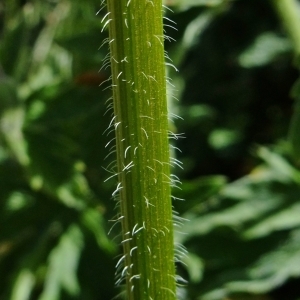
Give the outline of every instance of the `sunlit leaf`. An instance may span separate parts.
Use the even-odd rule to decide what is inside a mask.
[[[203,216],[196,218],[194,216],[187,214],[184,217],[190,221],[185,223],[181,230],[186,233],[181,238],[181,242],[190,238],[196,235],[203,235],[208,233],[215,228],[226,226],[237,229],[242,229],[244,224],[251,221],[258,219],[264,215],[270,212],[280,205],[283,201],[283,197],[279,195],[275,195],[271,198],[266,191],[262,191],[255,199],[250,199],[237,204],[232,207],[220,212],[216,213],[209,213]]]
[[[247,68],[264,66],[264,65],[268,64],[281,54],[286,52],[291,51],[291,45],[290,41],[286,38],[281,37],[271,32],[265,32],[258,36],[252,45],[241,54],[239,58],[239,62],[242,66]]]
[[[299,219],[300,211],[300,203],[295,203],[289,207],[281,210],[277,213],[270,216],[257,223],[256,225],[249,229],[244,233],[245,237],[250,238],[259,238],[269,234],[274,231],[291,229],[296,227],[300,225],[300,217]],[[300,190],[294,192],[300,196]]]
[[[31,293],[35,283],[35,277],[33,273],[29,270],[27,269],[23,269],[19,274],[14,285],[12,293],[11,300],[29,300],[30,298]]]
[[[17,107],[15,108],[6,110],[2,117],[1,122],[1,133],[3,134],[6,141],[9,147],[19,162],[21,164],[25,166],[29,165],[29,159],[26,147],[26,144],[22,130],[24,118],[25,113],[23,107]]]
[[[295,182],[300,183],[300,172],[286,160],[283,157],[276,153],[269,150],[268,148],[264,147],[260,147],[257,152],[260,158],[261,157],[274,171],[276,176],[279,180],[288,181],[290,180]]]
[[[61,289],[65,290],[71,295],[78,295],[80,289],[77,278],[77,269],[83,245],[83,236],[78,226],[72,224],[67,232],[63,234],[58,245],[54,248],[50,255],[49,260],[49,265],[46,277],[45,288],[42,294],[39,299],[42,300],[51,300],[60,299],[60,293]]]

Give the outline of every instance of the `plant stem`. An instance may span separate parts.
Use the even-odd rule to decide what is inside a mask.
[[[299,2],[295,0],[271,0],[289,36],[293,43],[295,56],[295,64],[298,69],[300,68],[300,23]],[[297,164],[300,165],[300,107],[300,96],[298,91],[295,100],[294,112],[290,124],[288,138],[290,142],[292,147],[292,151]],[[299,87],[293,90],[299,90]]]
[[[294,0],[272,0],[273,5],[287,32],[294,45],[294,51],[296,56],[300,56],[300,22],[299,5],[298,1]]]
[[[120,260],[123,264],[118,265],[120,276],[119,281],[125,280],[127,288],[127,299],[138,300],[146,299],[159,300],[176,299],[175,290],[175,276],[171,192],[172,178],[170,174],[170,158],[168,138],[168,118],[166,94],[166,81],[164,55],[164,44],[161,0],[107,0],[108,13],[102,23],[109,26],[110,64],[111,62],[114,111],[113,127],[115,126],[118,175],[119,184],[116,191],[119,195],[122,229],[124,255]]]

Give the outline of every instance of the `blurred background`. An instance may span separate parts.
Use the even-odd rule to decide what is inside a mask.
[[[186,135],[174,145],[182,151],[175,154],[185,168],[173,170],[182,180],[181,188],[173,191],[174,196],[186,201],[174,200],[174,206],[179,215],[186,220],[176,233],[175,240],[187,248],[188,254],[177,267],[179,274],[189,281],[180,291],[183,300],[300,300],[300,113],[295,104],[299,103],[300,87],[294,46],[274,8],[274,1],[248,0],[166,0],[165,4],[174,12],[167,10],[166,17],[176,22],[177,31],[165,26],[166,33],[177,41],[166,44],[166,49],[179,71],[167,70],[175,87],[169,100],[170,111],[182,117],[169,125],[173,131]],[[99,70],[108,51],[107,46],[100,47],[107,34],[102,28],[101,20],[105,13],[98,0],[73,1],[69,0],[1,0],[0,5],[0,300],[90,300],[111,299],[121,291],[114,284],[115,265],[121,252],[118,235],[120,228],[114,227],[108,236],[116,210],[111,195],[117,183],[112,180],[104,181],[111,175],[105,170],[111,159],[105,146],[110,140],[104,132],[111,119],[110,112],[105,114],[110,91],[98,86],[110,77],[110,69]],[[295,9],[299,10],[299,2],[295,1]]]

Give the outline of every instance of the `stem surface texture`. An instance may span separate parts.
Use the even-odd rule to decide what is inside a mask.
[[[172,210],[171,197],[171,187],[175,182],[170,174],[170,157],[168,137],[168,119],[166,87],[162,6],[161,0],[107,0],[108,12],[103,20],[104,26],[108,25],[109,30],[110,61],[112,72],[112,77],[114,116],[112,125],[115,129],[116,141],[118,184],[115,192],[120,205],[120,214],[118,218],[122,225],[122,242],[124,253],[117,264],[118,274],[118,283],[126,282],[127,299],[138,300],[163,300],[176,299]]]

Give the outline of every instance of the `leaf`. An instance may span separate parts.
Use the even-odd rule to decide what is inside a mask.
[[[257,261],[253,267],[249,269],[249,274],[250,280],[245,282],[241,281],[237,281],[226,285],[226,287],[232,291],[246,291],[254,293],[265,293],[282,284],[291,277],[300,277],[300,249],[299,245],[300,241],[300,229],[291,232],[289,237],[283,245],[271,252],[265,254]]]
[[[282,209],[277,213],[274,214],[269,217],[265,218],[260,222],[259,222],[254,226],[244,232],[244,236],[247,238],[260,238],[269,234],[275,231],[291,229],[296,227],[300,225],[300,203],[295,203],[286,209]],[[299,197],[300,195],[299,190],[295,191]]]
[[[115,250],[115,246],[107,237],[107,235],[104,229],[104,225],[103,218],[100,212],[95,209],[86,209],[82,214],[82,221],[85,226],[93,233],[96,239],[99,246],[107,251],[111,252]]]
[[[195,46],[198,41],[199,37],[205,30],[210,24],[214,18],[214,16],[213,11],[208,10],[208,11],[202,14],[201,14],[189,23],[184,33],[182,45],[187,49],[193,46]],[[194,105],[195,108],[199,107],[200,108],[205,108],[205,105],[201,105],[197,104],[199,105]],[[211,113],[208,109],[205,113]],[[192,109],[193,107],[194,106],[189,107]],[[212,110],[211,107],[210,110]]]
[[[203,274],[204,270],[204,266],[203,261],[199,256],[190,252],[187,255],[182,258],[184,264],[189,274],[189,277],[192,283],[196,283],[201,281]]]
[[[29,194],[19,192],[17,191],[13,191],[8,197],[6,203],[6,207],[5,207],[8,212],[13,212],[21,210],[27,206],[29,206],[33,201],[32,196],[28,195]]]
[[[29,300],[30,298],[31,293],[35,283],[35,277],[31,270],[27,269],[22,269],[19,274],[15,282],[12,292],[11,300]]]
[[[214,289],[213,291],[206,293],[199,298],[199,299],[204,300],[221,300],[226,299],[227,294],[225,289],[220,288],[218,289]]]
[[[12,108],[16,106],[19,102],[18,96],[17,93],[17,86],[15,82],[10,78],[5,76],[2,71],[0,65],[0,117],[2,114],[7,109]]]
[[[187,240],[194,236],[199,235],[203,235],[207,234],[215,228],[222,227],[229,227],[241,230],[246,222],[249,222],[260,218],[271,211],[277,208],[283,201],[283,197],[279,195],[272,195],[272,197],[266,193],[262,191],[256,198],[241,202],[229,208],[219,212],[213,213],[207,213],[206,215],[198,217],[198,218],[192,215],[187,214],[183,216],[190,221],[185,223],[180,230],[186,233],[180,237],[180,242],[182,243]]]
[[[27,27],[25,24],[24,18],[20,10],[15,16],[15,18],[13,26],[6,26],[6,33],[0,41],[0,55],[1,63],[5,72],[9,75],[15,78],[17,77],[21,77],[19,73],[23,73],[24,70],[21,71],[21,65],[27,69],[30,62],[28,58],[29,52],[24,46],[27,36],[26,31]],[[25,64],[24,57],[23,53],[27,55]]]
[[[264,160],[272,170],[274,173],[274,178],[283,182],[293,181],[297,183],[300,183],[300,172],[293,166],[282,156],[278,154],[273,151],[271,151],[266,147],[260,147],[257,152],[258,156]]]
[[[287,38],[280,37],[276,34],[272,32],[264,32],[258,36],[252,45],[242,53],[239,57],[239,62],[241,66],[246,68],[259,67],[266,65],[270,63],[277,57],[281,54],[292,50],[292,46],[290,42]]]
[[[27,153],[26,144],[22,130],[24,119],[25,113],[23,107],[17,107],[15,108],[7,109],[3,114],[1,120],[1,125],[0,132],[4,137],[8,146],[13,154],[22,166],[27,166],[30,160]]]
[[[68,230],[62,236],[60,240],[58,245],[53,249],[49,257],[49,264],[44,289],[39,299],[40,300],[56,300],[60,299],[60,291],[62,288],[68,292],[69,294],[74,296],[79,294],[80,289],[76,273],[79,261],[80,256],[83,246],[83,235],[81,231],[78,226],[74,224],[70,226]]]
[[[238,131],[234,130],[224,129],[214,129],[210,134],[209,139],[208,141],[212,148],[219,150],[229,147],[237,143],[242,139],[239,135]]]
[[[216,6],[221,4],[225,2],[225,0],[166,0],[164,1],[166,5],[187,7],[196,6]]]
[[[214,175],[216,176],[204,176],[193,180],[187,181],[182,182],[181,189],[174,190],[174,194],[173,199],[176,203],[176,208],[180,210],[180,212],[185,212],[189,210],[197,211],[201,212],[206,211],[209,206],[217,199],[212,199],[213,196],[217,194],[220,190],[226,186],[227,179],[223,176]],[[183,201],[188,200],[189,201]]]

